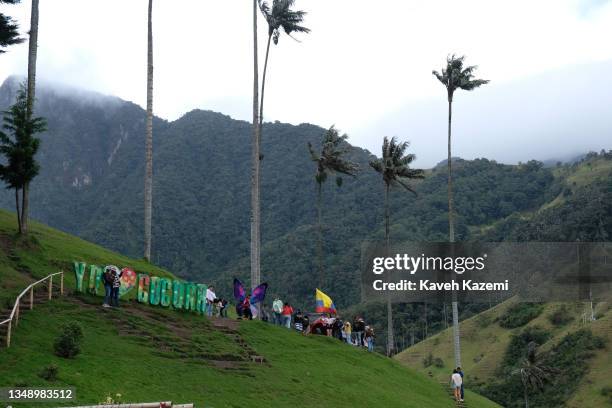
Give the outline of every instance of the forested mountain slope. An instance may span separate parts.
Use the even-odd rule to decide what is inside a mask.
[[[172,122],[156,119],[154,123],[154,181],[153,260],[180,276],[216,281],[227,288],[233,275],[248,278],[250,197],[250,159],[251,125],[217,113],[195,110]],[[38,93],[38,114],[47,117],[49,130],[42,135],[41,174],[32,185],[32,214],[34,218],[132,257],[140,257],[142,252],[144,141],[144,111],[136,105],[111,97],[42,84]],[[262,230],[263,234],[262,275],[280,295],[299,304],[310,304],[314,287],[316,221],[314,167],[307,150],[307,142],[318,145],[324,131],[322,127],[306,124],[296,126],[280,123],[269,123],[264,126],[263,151]],[[323,206],[326,290],[341,307],[359,301],[358,274],[360,244],[366,239],[381,239],[383,220],[383,182],[368,164],[373,154],[357,147],[351,147],[350,158],[360,165],[361,171],[355,179],[347,178],[340,189],[331,181],[324,185]],[[483,227],[492,225],[512,215],[539,208],[559,195],[561,188],[554,169],[545,168],[537,161],[512,167],[484,159],[469,161],[457,159],[454,174],[458,220],[457,233],[460,239],[470,239],[479,235]],[[427,171],[427,177],[416,186],[418,197],[397,189],[391,192],[392,239],[401,240],[446,240],[447,230],[446,173],[443,165]],[[0,110],[8,105],[17,85],[16,78],[9,78],[0,88]],[[0,194],[0,206],[12,210],[14,196],[6,190]]]

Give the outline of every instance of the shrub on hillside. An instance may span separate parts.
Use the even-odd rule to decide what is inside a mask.
[[[526,354],[528,344],[533,341],[538,345],[544,344],[550,337],[550,333],[538,326],[534,326],[532,327],[527,327],[519,333],[511,336],[510,342],[507,348],[502,361],[501,369],[507,372],[510,372],[517,367]]]
[[[434,366],[438,368],[443,368],[444,366],[444,362],[440,357],[436,357],[433,362]]]
[[[572,322],[574,319],[566,305],[562,305],[562,306],[549,315],[548,316],[548,320],[555,326],[559,327],[564,326]]]
[[[81,326],[75,322],[71,322],[62,326],[60,335],[56,339],[54,346],[55,354],[61,357],[68,358],[73,358],[80,353],[80,345],[83,335]]]
[[[607,397],[610,404],[612,404],[612,386],[604,386],[601,390],[600,392],[602,396]]]
[[[433,354],[430,352],[422,361],[424,368],[431,367],[429,366],[433,365],[434,359]]]
[[[439,357],[434,357],[432,353],[430,352],[422,361],[424,368],[425,368],[429,367],[433,365],[438,368],[443,368],[444,366],[444,361]]]
[[[549,352],[542,356],[542,365],[552,368],[556,373],[550,382],[545,382],[541,392],[533,390],[529,394],[530,406],[545,408],[554,408],[565,406],[566,402],[575,392],[588,370],[588,362],[594,355],[595,351],[604,347],[604,340],[600,337],[593,335],[591,331],[582,329],[567,335],[556,344]],[[513,369],[512,367],[506,369],[505,374],[492,378],[477,389],[485,396],[508,408],[521,408],[525,406],[523,399],[524,389],[519,375],[512,375]],[[520,335],[514,336],[502,364],[507,364],[508,354],[516,354],[520,348],[521,353],[517,361],[524,357],[526,346],[519,346],[526,342],[529,337],[537,337],[545,334],[539,328],[539,333],[532,328],[527,328]],[[602,390],[602,395],[607,391]]]
[[[509,308],[501,317],[499,320],[499,324],[501,327],[510,329],[523,326],[540,315],[542,313],[544,306],[539,303],[517,303]]]
[[[58,366],[54,364],[50,364],[42,369],[39,373],[39,377],[51,382],[56,381],[58,377],[59,370]]]

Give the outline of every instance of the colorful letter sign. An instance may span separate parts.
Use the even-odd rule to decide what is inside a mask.
[[[203,314],[205,309],[207,285],[181,281],[163,277],[157,277],[142,273],[137,274],[132,268],[127,267],[122,269],[121,283],[119,295],[123,297],[135,288],[137,289],[136,300],[141,303],[186,310]],[[105,267],[90,264],[88,269],[85,262],[74,262],[74,268],[76,280],[76,292],[84,292],[83,282],[86,278],[86,272],[89,268],[89,275],[87,279],[87,289],[89,293],[96,295],[103,295],[104,280],[103,276]]]

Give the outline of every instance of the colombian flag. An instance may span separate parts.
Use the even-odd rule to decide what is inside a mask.
[[[316,306],[315,313],[327,313],[336,314],[336,309],[333,302],[331,298],[324,293],[318,289],[316,289]]]

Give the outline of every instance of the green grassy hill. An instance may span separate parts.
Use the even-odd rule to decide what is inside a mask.
[[[100,307],[100,298],[71,294],[75,281],[69,272],[66,280],[67,296],[35,305],[34,311],[25,311],[13,335],[11,348],[0,347],[0,386],[75,387],[79,404],[102,402],[109,395],[121,394],[122,402],[169,400],[176,402],[195,402],[197,407],[293,406],[347,407],[351,406],[418,407],[454,407],[446,391],[437,381],[378,354],[368,353],[326,337],[305,336],[261,322],[208,319],[200,316],[125,301],[120,309],[107,310]],[[15,239],[13,215],[0,210],[0,292],[2,299],[0,315],[5,316],[12,299],[30,282],[58,270],[70,271],[72,260],[85,260],[91,263],[126,265],[157,275],[169,275],[169,273],[140,261],[131,260],[69,235],[34,222],[28,239]],[[83,327],[84,337],[81,354],[73,359],[60,358],[53,354],[53,344],[63,323],[77,322]],[[50,382],[39,376],[40,371],[52,364],[59,368],[57,380]],[[497,407],[494,403],[474,395],[469,407]],[[262,355],[265,359],[264,364],[251,362],[251,355]],[[36,407],[32,402],[13,407]]]
[[[559,389],[560,394],[566,393],[563,398],[567,407],[599,407],[612,406],[612,390],[608,376],[609,370],[612,365],[612,298],[595,305],[596,322],[583,322],[583,314],[589,310],[584,303],[548,303],[543,305],[538,316],[527,323],[514,328],[503,328],[499,323],[509,314],[516,300],[512,299],[461,322],[462,350],[462,359],[469,387],[480,389],[504,376],[503,369],[507,351],[513,338],[534,328],[538,328],[547,333],[547,339],[540,342],[539,350],[554,356],[557,348],[569,334],[575,334],[584,329],[590,330],[592,334],[606,341],[606,348],[590,350],[584,355],[575,354],[576,366],[585,361],[584,371],[576,374],[577,388],[570,390]],[[584,241],[609,241],[608,231],[612,222],[609,197],[612,192],[612,162],[609,157],[593,155],[587,157],[580,162],[555,168],[552,172],[560,186],[560,194],[537,209],[514,214],[493,224],[480,226],[481,231],[475,234],[485,241]],[[445,379],[452,368],[453,359],[452,327],[409,348],[395,357],[400,363],[426,373],[431,372],[437,379]],[[551,316],[556,313],[566,316],[566,323],[554,325],[551,321]],[[430,357],[443,363],[440,368],[433,364],[425,368],[423,360]]]
[[[531,328],[539,328],[549,334],[548,339],[538,347],[541,352],[553,351],[568,334],[577,332],[582,329],[591,330],[593,334],[606,340],[606,348],[594,350],[587,358],[587,372],[579,380],[577,389],[566,401],[567,407],[609,407],[612,401],[606,394],[606,387],[609,387],[609,369],[612,365],[612,355],[609,348],[612,343],[612,311],[610,302],[600,303],[595,306],[597,321],[584,323],[582,316],[587,310],[587,304],[575,303],[564,305],[556,303],[544,304],[539,315],[527,323],[516,328],[504,328],[499,323],[517,301],[511,299],[471,318],[461,322],[462,350],[462,362],[466,375],[468,387],[479,389],[501,375],[499,371],[513,336],[524,332]],[[452,369],[454,359],[451,327],[407,349],[394,358],[401,363],[424,373],[432,373],[435,378],[446,379]],[[568,322],[561,325],[553,325],[550,320],[552,315],[560,309]],[[440,368],[435,365],[425,367],[423,362],[430,354],[434,359],[439,358],[444,363]]]

